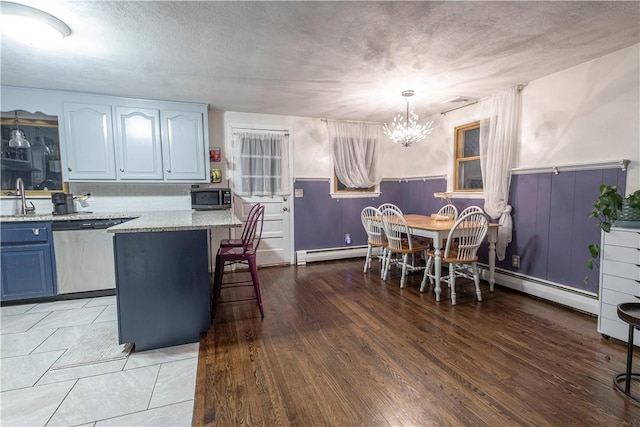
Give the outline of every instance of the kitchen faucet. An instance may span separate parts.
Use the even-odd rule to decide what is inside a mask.
[[[23,215],[33,213],[35,213],[35,207],[32,202],[29,202],[31,206],[27,206],[26,197],[24,186],[23,178],[17,178],[16,183],[16,195],[21,197],[21,203],[20,214]]]

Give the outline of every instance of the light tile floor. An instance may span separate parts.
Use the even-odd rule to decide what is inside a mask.
[[[130,354],[126,359],[60,369],[51,369],[57,360],[86,333],[90,333],[93,324],[107,324],[117,328],[115,297],[101,297],[46,303],[0,307],[0,426],[191,426],[199,344],[196,343]]]

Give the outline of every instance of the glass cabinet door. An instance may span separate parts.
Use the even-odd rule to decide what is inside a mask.
[[[52,191],[62,191],[64,187],[60,156],[60,142],[58,130],[58,117],[36,113],[32,113],[21,110],[1,111],[0,170],[1,193],[15,192],[17,179],[22,178],[25,189],[31,194],[46,194]]]

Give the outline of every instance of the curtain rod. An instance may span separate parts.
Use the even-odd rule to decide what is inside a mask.
[[[382,126],[383,124],[384,123],[376,122],[362,121],[348,120],[339,120],[323,118],[320,120],[328,123],[329,121],[334,122],[344,122],[349,123],[368,124],[378,125]]]
[[[460,106],[456,107],[452,109],[447,110],[440,113],[441,115],[445,115],[450,112],[476,104],[479,102],[480,102],[480,100],[476,100],[476,101]]]
[[[235,135],[246,132],[251,133],[251,132],[256,133],[264,132],[269,133],[269,132],[274,133],[283,133],[287,136],[289,136],[289,131],[284,129],[272,129],[250,128],[234,128],[232,134]]]

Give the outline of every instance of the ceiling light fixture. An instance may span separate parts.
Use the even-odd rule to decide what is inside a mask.
[[[0,9],[2,30],[5,34],[21,42],[37,47],[43,47],[51,45],[63,39],[71,34],[71,30],[64,22],[53,16],[45,12],[25,5],[3,1],[0,5]]]
[[[408,147],[423,139],[432,132],[432,128],[433,120],[423,126],[418,124],[418,117],[413,108],[410,108],[408,98],[414,95],[414,90],[406,90],[401,93],[406,102],[406,117],[399,113],[394,119],[392,125],[392,129],[385,123],[383,127],[384,132],[394,143],[399,143],[404,147]]]
[[[18,148],[26,148],[30,147],[29,141],[25,138],[24,134],[18,127],[18,116],[16,110],[15,117],[14,121],[16,126],[16,129],[12,131],[12,135],[9,141],[9,147]]]

